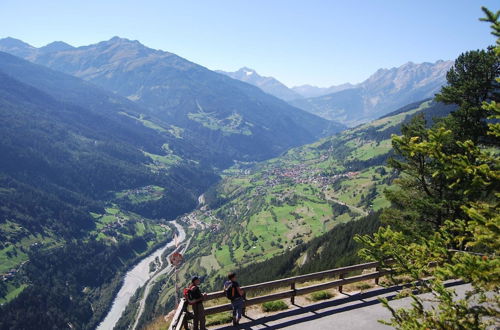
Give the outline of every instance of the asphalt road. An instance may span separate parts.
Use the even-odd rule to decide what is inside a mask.
[[[284,329],[319,330],[326,329],[347,330],[368,329],[372,330],[383,329],[391,329],[391,327],[379,323],[378,320],[385,319],[390,319],[391,315],[389,311],[381,305],[378,299],[380,297],[393,298],[398,293],[400,288],[381,289],[377,288],[364,293],[348,295],[344,294],[338,298],[325,302],[302,307],[296,306],[284,312],[272,315],[256,320],[243,319],[239,329]],[[456,291],[459,297],[463,297],[466,290],[470,289],[470,285],[456,282],[450,284]],[[411,299],[405,298],[397,300],[391,300],[390,305],[394,307],[408,307],[411,303]],[[218,329],[233,329],[235,328],[227,326]],[[431,297],[425,293],[424,297]]]

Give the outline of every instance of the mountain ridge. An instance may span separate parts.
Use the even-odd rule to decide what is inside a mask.
[[[23,56],[33,62],[84,79],[119,95],[123,96],[149,110],[151,114],[169,123],[187,130],[197,140],[220,153],[225,153],[231,158],[242,161],[263,159],[275,156],[290,147],[313,141],[317,138],[343,130],[344,126],[309,113],[261,91],[256,87],[221,75],[171,53],[149,48],[136,41],[132,41],[124,38],[114,37],[96,44],[59,51],[40,53],[25,45],[25,49],[9,48],[11,40],[5,46],[5,41],[0,40],[0,49],[18,56]]]
[[[405,63],[400,66],[379,69],[362,82],[356,84],[346,83],[339,85],[327,87],[318,87],[310,85],[303,85],[289,88],[274,77],[261,77],[255,70],[245,67],[233,72],[217,71],[232,78],[252,84],[260,88],[264,91],[286,101],[292,105],[317,115],[326,119],[338,121],[351,127],[377,118],[407,104],[426,98],[432,97],[446,82],[446,73],[454,61],[439,60],[435,62],[415,63],[411,61]]]
[[[420,63],[407,62],[401,66],[388,69],[379,69],[366,80],[349,88],[329,94],[315,97],[290,101],[291,104],[316,114],[324,118],[333,118],[351,127],[375,119],[410,103],[434,96],[446,82],[446,73],[454,62],[439,60],[433,63],[428,62]]]

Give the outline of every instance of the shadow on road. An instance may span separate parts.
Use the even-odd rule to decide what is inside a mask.
[[[373,305],[380,304],[379,299],[367,300],[366,299],[383,295],[387,300],[393,300],[401,290],[409,285],[400,285],[387,288],[378,288],[362,293],[351,294],[346,297],[306,306],[293,305],[298,308],[257,319],[246,317],[250,321],[239,325],[238,329],[251,329],[256,326],[267,329],[279,329],[328,316]],[[449,287],[464,284],[463,281],[458,280],[449,282],[444,286]],[[235,329],[235,326],[224,326],[216,329],[220,330],[229,329]],[[340,306],[351,302],[358,302],[345,306]],[[317,311],[328,308],[328,310],[320,312]],[[282,319],[283,323],[275,324]],[[332,309],[329,308],[339,306],[338,308]],[[303,314],[309,314],[302,317],[299,317]],[[271,322],[275,323],[272,325],[267,324]]]

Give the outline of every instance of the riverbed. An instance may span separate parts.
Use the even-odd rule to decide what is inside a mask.
[[[103,321],[98,325],[97,330],[112,330],[120,318],[129,303],[131,298],[139,288],[143,286],[154,274],[149,272],[149,266],[157,257],[160,258],[164,251],[176,244],[177,243],[173,240],[154,251],[143,259],[125,274],[122,286],[114,299],[110,310]],[[178,234],[177,244],[185,240],[185,233],[182,227],[175,221],[171,223],[177,228]]]

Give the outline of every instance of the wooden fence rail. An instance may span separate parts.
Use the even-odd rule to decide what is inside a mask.
[[[338,287],[341,293],[343,285],[374,279],[377,285],[380,277],[389,274],[388,270],[381,269],[378,262],[365,263],[308,274],[272,281],[254,284],[242,287],[246,293],[258,291],[267,289],[290,286],[287,290],[260,296],[253,297],[246,300],[245,305],[248,306],[281,299],[290,298],[293,305],[295,301],[295,296],[302,295],[331,288]],[[176,330],[180,329],[184,326],[187,330],[187,302],[182,298],[171,323],[169,330]],[[209,315],[231,310],[231,303],[219,305],[205,308],[205,314]],[[314,280],[318,280],[338,275],[338,279],[308,286],[297,288],[295,284]],[[207,293],[206,301],[225,297],[225,293],[222,291]],[[375,269],[375,271],[370,273],[346,277],[350,273],[365,270],[368,269]]]

